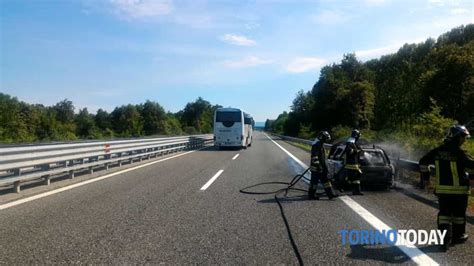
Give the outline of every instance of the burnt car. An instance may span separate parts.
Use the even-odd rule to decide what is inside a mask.
[[[375,187],[382,187],[388,189],[393,186],[394,178],[394,168],[388,156],[384,150],[374,145],[360,145],[361,149],[359,155],[359,162],[362,170],[361,181],[361,186],[366,187],[370,186]],[[333,184],[337,188],[344,188],[347,175],[346,171],[344,168],[344,151],[346,147],[345,143],[333,144],[329,153],[327,162],[328,166],[329,176]]]

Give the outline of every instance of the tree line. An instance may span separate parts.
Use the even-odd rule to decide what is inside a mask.
[[[83,108],[76,111],[72,101],[65,99],[52,106],[46,106],[39,104],[31,104],[20,101],[16,98],[6,94],[0,93],[0,143],[18,143],[48,141],[68,141],[82,139],[103,139],[137,137],[157,135],[174,135],[208,133],[212,133],[214,110],[221,106],[213,105],[200,97],[193,102],[187,103],[183,110],[176,113],[166,112],[159,103],[148,100],[144,103],[134,105],[130,104],[117,107],[110,113],[102,109],[97,110],[95,114],[89,112],[87,108]]]
[[[349,134],[350,128],[360,128],[368,138],[389,138],[406,142],[413,138],[412,147],[425,149],[433,146],[443,137],[445,128],[456,122],[466,123],[474,119],[474,23],[455,28],[440,36],[437,40],[430,38],[419,44],[404,44],[396,53],[383,56],[377,59],[362,62],[352,53],[344,55],[341,62],[328,65],[322,68],[318,79],[310,91],[299,91],[293,101],[289,112],[283,112],[274,120],[266,120],[265,129],[292,136],[313,137],[318,130],[330,130],[338,137]]]

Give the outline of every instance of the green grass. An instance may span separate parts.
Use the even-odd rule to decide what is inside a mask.
[[[285,141],[288,143],[294,146],[302,149],[308,152],[311,152],[311,146],[309,145],[304,144],[290,141]]]

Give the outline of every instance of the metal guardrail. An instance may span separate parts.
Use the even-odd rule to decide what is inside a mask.
[[[51,176],[68,173],[70,178],[74,178],[76,172],[86,170],[93,174],[95,168],[103,167],[106,171],[112,163],[121,166],[125,162],[133,163],[135,159],[139,161],[146,159],[184,150],[189,150],[199,148],[213,141],[213,135],[196,135],[192,136],[185,136],[161,138],[133,139],[127,140],[82,142],[65,144],[29,145],[0,148],[0,186],[9,186],[13,185],[15,192],[20,192],[20,186],[26,182],[42,180],[49,186]]]
[[[397,162],[397,168],[399,168],[412,171],[419,171],[419,167],[418,162],[410,160],[404,159],[399,158],[389,157],[391,161],[392,160]],[[276,136],[284,140],[288,140],[294,142],[308,145],[312,145],[313,141],[304,139],[286,136],[275,134],[272,133],[272,135]],[[329,148],[333,145],[329,144],[324,144],[325,148]]]

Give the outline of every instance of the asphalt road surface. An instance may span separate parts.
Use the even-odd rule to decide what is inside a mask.
[[[276,181],[287,182],[296,174],[304,170],[295,158],[308,166],[309,154],[280,140],[273,142],[263,133],[256,131],[253,146],[245,150],[219,150],[211,147],[116,175],[108,178],[0,210],[0,264],[86,263],[91,264],[143,263],[192,264],[298,264],[279,208],[272,195],[249,195],[240,193],[239,189],[259,183]],[[374,229],[373,217],[391,228],[402,229],[436,229],[437,201],[431,196],[407,190],[371,191],[362,196],[316,201],[308,200],[303,192],[294,191],[281,200],[293,238],[305,264],[375,264],[396,263],[415,264],[416,257],[407,255],[396,246],[384,245],[342,245],[340,229]],[[411,248],[412,253],[441,264],[468,264],[474,262],[474,240],[470,239],[465,244],[452,247],[446,254],[434,246],[423,246]],[[467,231],[474,238],[474,217],[469,213]],[[276,185],[255,187],[254,191],[269,191],[277,189]],[[346,202],[355,202],[370,214],[356,210]],[[298,186],[305,189],[306,184],[302,182]],[[281,149],[286,149],[294,158]]]

